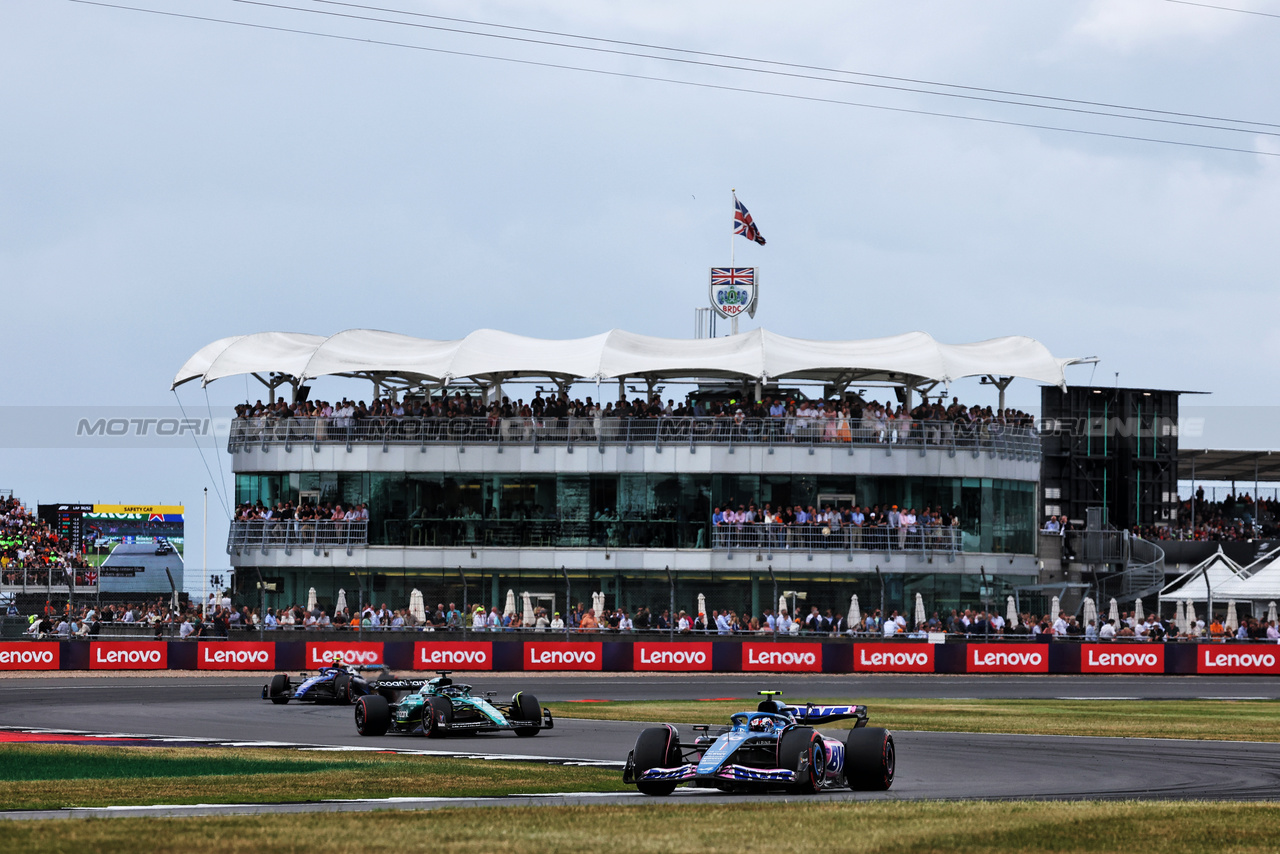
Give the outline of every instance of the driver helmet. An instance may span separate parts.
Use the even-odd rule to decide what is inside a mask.
[[[766,732],[770,732],[774,730],[774,721],[769,717],[761,715],[752,719],[750,723],[750,729],[753,731]]]

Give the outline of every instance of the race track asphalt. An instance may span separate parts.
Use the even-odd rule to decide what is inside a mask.
[[[414,749],[454,755],[622,763],[644,723],[559,719],[554,730],[526,740],[503,734],[428,741],[416,736],[361,737],[355,732],[351,708],[269,704],[258,697],[264,677],[62,677],[0,679],[0,726],[185,737],[232,743],[308,744],[331,747]],[[898,764],[896,781],[890,793],[833,793],[816,796],[823,799],[988,799],[1039,798],[1280,799],[1280,744],[919,732],[897,732]],[[1280,680],[1243,678],[1145,677],[920,677],[900,676],[716,677],[656,676],[474,675],[466,680],[501,695],[520,690],[533,691],[544,703],[588,699],[684,699],[740,697],[746,706],[761,687],[780,688],[792,699],[888,697],[1099,697],[1099,714],[1123,714],[1127,698],[1276,698]],[[52,811],[49,815],[166,815],[519,804],[642,802],[644,795],[566,795],[473,800],[436,799],[284,805],[236,805]],[[679,802],[742,802],[743,798],[703,790],[680,791]],[[43,817],[29,811],[0,817]]]

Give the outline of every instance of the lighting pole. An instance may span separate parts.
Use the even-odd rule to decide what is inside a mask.
[[[203,491],[203,514],[202,537],[202,592],[201,609],[202,621],[207,619],[207,611],[208,593],[207,586],[209,581],[207,561],[207,551],[208,489],[206,486]]]

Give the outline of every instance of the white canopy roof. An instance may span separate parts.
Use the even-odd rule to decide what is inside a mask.
[[[174,376],[173,387],[198,378],[204,384],[228,376],[256,373],[278,373],[305,380],[327,375],[416,378],[438,381],[463,378],[502,380],[518,377],[550,377],[595,380],[623,377],[656,378],[690,378],[713,377],[813,380],[827,382],[886,381],[906,384],[922,381],[948,382],[970,376],[1011,376],[1065,387],[1064,367],[1082,360],[1055,358],[1042,343],[1028,337],[1014,336],[961,345],[941,344],[922,331],[868,340],[818,341],[786,337],[760,329],[729,337],[705,339],[667,339],[614,330],[586,338],[563,340],[536,339],[483,328],[453,342],[422,339],[384,331],[356,329],[325,337],[298,333],[266,332],[220,339],[200,349]]]
[[[1209,601],[1211,591],[1215,602],[1227,599],[1221,592],[1224,586],[1237,580],[1240,567],[1236,562],[1227,557],[1219,547],[1218,551],[1166,586],[1159,595],[1162,600],[1176,600]]]
[[[1240,575],[1214,590],[1214,599],[1220,601],[1228,599],[1262,601],[1280,598],[1280,557],[1255,570],[1248,576]]]

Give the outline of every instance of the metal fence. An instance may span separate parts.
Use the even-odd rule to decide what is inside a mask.
[[[846,448],[915,449],[922,454],[931,449],[1031,460],[1040,459],[1040,437],[1032,427],[1009,427],[996,422],[913,421],[908,424],[865,424],[860,420],[787,417],[783,418],[674,417],[646,418],[433,418],[380,416],[368,418],[252,418],[232,421],[227,451],[234,452],[255,446],[330,445],[400,445],[465,444],[593,446],[616,445],[690,446],[707,445],[788,446]]]
[[[368,521],[296,520],[254,520],[250,521],[233,521],[228,535],[227,554],[233,554],[256,549],[264,552],[275,549],[287,550],[309,548],[316,552],[343,549],[349,553],[355,548],[365,548],[368,543]]]
[[[92,594],[97,591],[97,570],[93,568],[76,568],[73,575],[63,566],[48,566],[24,567],[12,563],[0,570],[0,592],[11,593],[33,593],[59,591],[65,593],[69,587],[69,582],[73,584],[75,592]]]
[[[961,551],[962,530],[954,527],[920,526],[914,528],[864,527],[848,526],[836,528],[819,525],[793,525],[759,524],[741,525],[727,524],[714,527],[712,531],[712,548],[719,551],[782,552],[902,552],[927,556],[934,554],[953,556]]]

